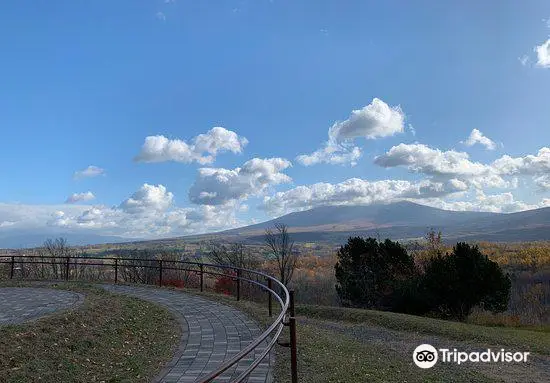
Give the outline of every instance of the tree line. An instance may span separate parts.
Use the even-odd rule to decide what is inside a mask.
[[[381,241],[374,238],[351,237],[338,251],[335,272],[337,282],[336,289],[343,305],[421,315],[430,315],[448,319],[465,320],[473,308],[479,306],[486,310],[497,312],[505,311],[509,300],[511,284],[509,276],[503,272],[498,264],[492,261],[475,246],[464,243],[457,243],[450,252],[444,253],[434,247],[434,254],[421,264],[416,263],[414,258],[400,243],[389,240]]]

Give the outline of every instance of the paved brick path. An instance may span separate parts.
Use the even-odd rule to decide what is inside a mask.
[[[70,308],[83,302],[83,296],[77,293],[61,290],[42,288],[18,288],[6,287],[0,289],[0,325],[21,323],[30,320],[38,318],[56,311]]]
[[[178,316],[182,325],[183,335],[179,348],[174,357],[157,378],[156,382],[175,383],[194,382],[200,377],[213,370],[225,360],[233,356],[261,334],[261,330],[255,322],[251,320],[243,313],[233,308],[192,295],[180,292],[147,287],[114,285],[101,285],[106,289],[112,292],[128,295],[160,304],[165,306]],[[229,382],[231,378],[236,378],[253,361],[254,353],[258,356],[265,348],[268,342],[264,342],[254,351],[218,378],[215,382]],[[270,365],[274,361],[268,356],[249,376],[248,383],[273,382]]]

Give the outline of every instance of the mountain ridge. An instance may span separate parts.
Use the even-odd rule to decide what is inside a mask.
[[[411,240],[422,238],[429,229],[441,230],[446,241],[479,241],[483,240],[503,242],[550,240],[550,207],[511,213],[500,213],[446,210],[405,201],[388,204],[335,206],[322,206],[303,211],[290,213],[268,221],[223,231],[210,233],[150,240],[128,239],[120,237],[78,233],[43,233],[19,234],[10,236],[4,233],[0,237],[0,248],[18,248],[40,246],[46,238],[65,236],[71,245],[77,245],[115,243],[138,243],[170,241],[197,241],[217,239],[224,241],[237,241],[255,243],[263,242],[263,236],[265,229],[273,227],[277,222],[287,224],[294,240],[301,242],[313,242],[317,241],[341,243],[351,236],[372,236],[397,240]]]

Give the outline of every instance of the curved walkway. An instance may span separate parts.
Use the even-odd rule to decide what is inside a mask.
[[[84,298],[82,294],[61,290],[42,288],[0,287],[0,325],[11,324],[16,324],[39,318],[57,311],[71,308],[83,302]]]
[[[182,326],[183,334],[179,347],[172,361],[164,368],[155,381],[165,383],[172,382],[185,383],[198,381],[200,377],[214,370],[223,362],[236,354],[262,333],[257,324],[240,311],[225,305],[181,292],[148,287],[116,285],[100,285],[110,292],[127,295],[160,304],[166,307],[178,317]],[[236,377],[248,367],[256,357],[258,357],[265,348],[268,342],[264,342],[237,364],[215,380],[217,382],[227,382]],[[270,365],[272,361],[269,355],[249,376],[248,383],[273,382]]]

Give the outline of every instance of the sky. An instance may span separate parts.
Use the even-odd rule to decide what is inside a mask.
[[[211,0],[25,1],[5,0],[0,7],[0,46],[2,50],[0,94],[0,233],[74,232],[137,238],[155,238],[207,232],[245,225],[322,205],[364,205],[405,200],[451,210],[512,212],[550,206],[550,3],[546,1],[385,1]]]

